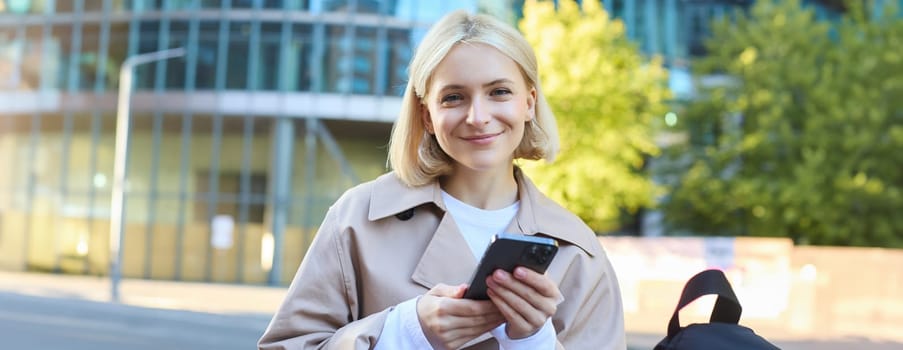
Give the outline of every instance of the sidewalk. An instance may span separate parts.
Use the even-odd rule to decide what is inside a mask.
[[[275,287],[204,283],[130,279],[122,279],[119,285],[120,304],[149,308],[170,309],[223,314],[250,314],[270,317],[279,306],[286,291],[286,287]],[[0,291],[43,297],[79,299],[102,302],[111,302],[111,283],[108,277],[0,271]]]

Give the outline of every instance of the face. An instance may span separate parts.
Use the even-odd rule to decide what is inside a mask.
[[[441,148],[456,162],[455,167],[463,166],[476,171],[495,170],[512,166],[513,154],[523,138],[525,123],[533,119],[536,93],[535,89],[527,85],[516,62],[493,47],[483,44],[461,44],[454,46],[436,68],[432,75],[422,114],[423,121],[429,133],[435,135]]]

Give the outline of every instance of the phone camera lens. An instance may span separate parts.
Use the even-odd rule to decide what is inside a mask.
[[[533,245],[535,246],[531,246],[530,252],[530,256],[532,260],[541,265],[547,262],[551,254],[550,247],[545,247],[537,246]]]

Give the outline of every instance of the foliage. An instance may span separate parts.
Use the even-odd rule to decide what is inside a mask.
[[[673,164],[686,164],[673,173],[680,177],[664,207],[669,226],[698,233],[724,235],[787,236],[799,243],[828,245],[903,246],[903,73],[903,23],[893,8],[865,11],[850,1],[847,14],[832,22],[817,20],[811,8],[801,6],[800,0],[784,1],[758,0],[749,14],[740,14],[734,22],[716,22],[708,47],[711,54],[700,63],[700,74],[730,76],[732,83],[703,89],[703,97],[690,106],[683,124],[691,142],[667,151]]]
[[[553,164],[534,162],[521,165],[545,193],[577,214],[598,233],[620,228],[625,220],[625,214],[633,214],[642,207],[651,205],[657,189],[644,171],[648,158],[659,151],[652,138],[651,119],[665,112],[664,101],[670,97],[666,86],[667,74],[660,59],[646,60],[626,36],[624,24],[618,20],[612,20],[596,1],[584,1],[581,6],[571,1],[559,1],[557,11],[553,2],[534,1],[526,1],[520,28],[537,53],[542,88],[557,118],[561,141],[561,152]]]

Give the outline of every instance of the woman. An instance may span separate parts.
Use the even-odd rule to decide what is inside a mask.
[[[557,132],[554,119],[538,84],[536,59],[531,47],[516,30],[487,16],[455,12],[438,21],[424,37],[409,67],[410,75],[398,121],[393,129],[388,159],[394,171],[347,191],[329,210],[280,307],[258,344],[261,349],[333,348],[338,349],[462,349],[625,349],[623,311],[615,273],[596,237],[580,219],[541,194],[514,164],[515,158],[552,160],[557,150]],[[555,237],[561,248],[545,275],[521,267],[510,273],[499,270],[487,279],[489,300],[479,301],[460,298],[491,236],[501,231]]]

